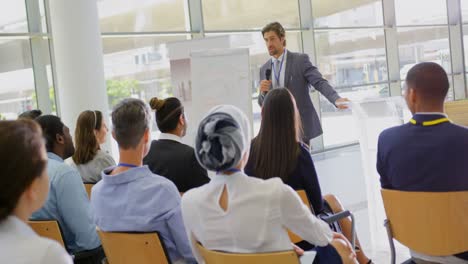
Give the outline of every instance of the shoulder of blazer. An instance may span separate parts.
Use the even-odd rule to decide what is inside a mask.
[[[270,67],[269,66],[271,65],[271,59],[269,59],[261,66],[260,70],[262,71],[266,71],[264,70]]]

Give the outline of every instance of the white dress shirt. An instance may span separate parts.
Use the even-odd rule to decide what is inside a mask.
[[[3,263],[3,262],[13,264],[34,264],[38,263],[42,264],[71,264],[73,263],[71,258],[62,246],[55,241],[45,238],[40,237],[25,223],[16,217],[14,216],[10,216],[1,222],[0,223],[0,262]]]
[[[182,143],[182,138],[176,135],[168,133],[161,133],[159,136],[158,140],[170,140],[178,142],[178,143]]]
[[[191,240],[193,253],[199,263],[205,263],[193,245],[194,241],[199,241],[205,247],[212,250],[241,253],[269,252],[291,250],[292,245],[285,228],[289,228],[304,239],[318,246],[326,246],[332,239],[332,232],[326,223],[316,218],[302,202],[296,192],[290,187],[286,185],[278,178],[266,180],[250,177],[241,172],[230,175],[216,175],[209,183],[186,192],[182,198],[182,213],[186,229]],[[224,186],[227,188],[228,206],[226,212],[220,207],[219,202]]]
[[[283,53],[277,60],[275,57],[271,57],[271,61],[272,65],[271,69],[272,71],[271,76],[273,88],[276,88],[285,87],[285,73],[287,58],[287,51],[288,50],[284,49]],[[278,76],[279,74],[279,84],[277,83],[276,76]],[[282,60],[282,68],[280,65]],[[280,70],[281,67],[281,72]]]

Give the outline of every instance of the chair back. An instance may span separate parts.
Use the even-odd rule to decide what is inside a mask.
[[[388,221],[389,220],[392,236],[402,244],[415,251],[425,254],[438,256],[451,255],[468,250],[468,191],[454,192],[408,192],[382,189],[381,191]]]
[[[445,111],[448,116],[450,120],[456,124],[464,126],[468,126],[468,100],[459,100],[461,101],[456,101],[446,102],[445,105]]]
[[[59,225],[57,221],[55,220],[35,220],[33,221],[28,221],[29,226],[36,232],[39,236],[48,238],[56,241],[62,245],[64,247],[66,246],[65,245],[61,230]]]
[[[87,193],[88,197],[89,199],[91,195],[91,190],[94,186],[96,184],[92,183],[84,183],[85,189]]]
[[[304,204],[309,208],[311,208],[311,206],[305,191],[303,190],[297,190],[297,193],[301,199]],[[302,238],[293,232],[289,230],[287,230],[288,232],[288,234],[292,243],[297,243],[304,240]]]
[[[131,263],[148,264],[152,263],[163,264],[169,264],[171,263],[164,245],[161,240],[157,232],[147,233],[134,233],[112,232],[105,232],[98,229],[98,233],[101,240],[104,251],[108,260],[109,264],[122,264]]]
[[[196,243],[197,245],[197,249],[205,261],[206,264],[217,264],[221,263],[226,264],[240,264],[238,263],[247,264],[300,264],[299,259],[294,251],[288,251],[265,253],[256,253],[252,254],[248,253],[229,253],[210,250],[203,247],[200,243]]]

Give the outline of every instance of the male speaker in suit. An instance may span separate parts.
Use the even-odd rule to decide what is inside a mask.
[[[451,123],[444,112],[444,103],[449,87],[449,83],[446,72],[440,65],[432,62],[425,62],[416,65],[409,71],[406,78],[405,99],[413,116],[409,123],[385,130],[380,134],[378,142],[377,165],[382,188],[406,191],[437,192],[468,191],[468,128]],[[411,252],[412,257],[433,263],[468,263],[468,251],[454,256],[428,256],[415,252]],[[445,217],[458,217],[448,215]]]
[[[260,69],[260,82],[258,102],[261,107],[265,97],[270,89],[285,87],[293,94],[302,120],[302,124],[304,132],[303,136],[303,140],[308,146],[311,139],[319,136],[323,133],[318,115],[312,103],[309,93],[311,85],[320,92],[334,105],[341,109],[346,109],[348,99],[340,97],[318,70],[311,62],[307,54],[291,52],[286,49],[285,31],[281,24],[276,21],[265,26],[262,30],[262,34],[271,57]]]

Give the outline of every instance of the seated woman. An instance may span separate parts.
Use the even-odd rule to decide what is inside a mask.
[[[100,149],[100,145],[105,143],[108,129],[101,112],[99,111],[88,111],[81,112],[77,120],[75,135],[75,145],[76,149],[72,157],[72,159],[81,176],[84,183],[95,183],[101,180],[101,173],[104,169],[115,165],[114,159],[108,154]]]
[[[49,182],[47,172],[47,157],[40,127],[33,121],[24,119],[17,121],[0,121],[0,160],[3,166],[0,176],[0,228],[0,253],[1,259],[10,263],[42,263],[47,264],[72,263],[72,259],[63,247],[55,241],[40,237],[30,228],[27,222],[32,213],[42,207],[48,195],[49,189]]]
[[[328,210],[334,213],[344,211],[343,207],[336,197],[332,195],[324,195],[325,204],[323,201],[319,182],[313,161],[307,147],[300,142],[301,136],[301,124],[299,115],[294,98],[288,90],[284,88],[279,88],[269,92],[264,101],[262,111],[262,118],[260,130],[256,138],[252,139],[250,156],[245,169],[245,173],[250,176],[265,179],[269,179],[275,177],[281,178],[284,183],[290,186],[295,190],[305,190],[306,193],[316,215]],[[352,224],[350,219],[346,218],[339,222],[344,235],[351,240],[351,230]],[[371,263],[362,250],[358,250],[357,257],[359,263]],[[357,248],[359,248],[359,241],[356,239]]]
[[[182,143],[181,139],[185,136],[187,128],[187,122],[182,104],[178,99],[173,97],[162,100],[155,97],[150,100],[150,106],[155,111],[156,123],[161,133],[159,140],[154,140],[151,145],[149,153],[144,159],[144,164],[148,166],[153,173],[163,176],[172,181],[176,186],[180,192],[185,192],[191,189],[208,183],[210,179],[207,175],[207,171],[200,166],[196,159],[193,148]]]
[[[309,242],[319,246],[314,263],[356,263],[355,256],[349,243],[343,235],[332,232],[327,224],[313,215],[309,209],[304,206],[296,192],[277,178],[266,180],[249,177],[242,172],[249,155],[250,130],[247,117],[237,108],[232,106],[225,105],[213,108],[201,122],[196,138],[196,150],[197,158],[202,166],[209,170],[218,172],[216,176],[207,184],[201,187],[193,189],[184,194],[181,205],[184,222],[188,234],[192,242],[192,250],[199,264],[204,262],[194,244],[198,240],[206,249],[238,253],[254,253],[293,250],[285,227],[289,229],[303,237]],[[296,252],[300,253],[300,249],[296,248]]]

